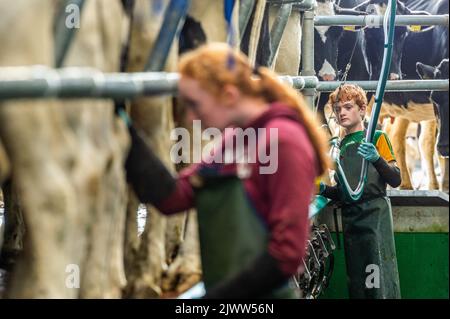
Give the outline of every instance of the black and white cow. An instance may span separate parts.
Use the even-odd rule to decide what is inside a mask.
[[[442,156],[447,157],[449,156],[449,97],[448,92],[437,91],[433,91],[430,97],[435,107],[436,114],[440,122],[440,127],[437,146],[439,152]],[[419,76],[423,79],[449,79],[449,59],[445,59],[436,67],[417,62],[416,69]]]
[[[337,67],[338,44],[343,34],[342,28],[337,26],[315,26],[314,35],[314,43],[315,47],[314,58],[314,67],[319,80],[324,81],[332,81],[336,79],[338,74]],[[336,15],[335,4],[334,0],[322,0],[317,2],[317,7],[315,10],[315,15],[326,16],[331,16]]]
[[[369,27],[364,30],[363,45],[370,79],[375,80],[379,78],[381,71],[384,46],[382,45],[384,42],[384,33],[382,28],[374,27]],[[397,80],[402,78],[401,64],[403,48],[408,34],[408,30],[406,26],[396,26],[394,37],[395,41],[393,46],[391,64],[390,69],[389,80]],[[366,8],[366,9],[370,14],[379,15],[384,15],[387,1],[379,0],[372,0]],[[398,1],[397,11],[397,15],[410,15],[415,14],[403,3]]]
[[[435,134],[436,120],[433,109],[433,105],[430,100],[430,92],[396,92],[385,94],[382,115],[390,116],[395,118],[394,128],[392,132],[392,142],[402,173],[402,188],[413,188],[406,164],[405,155],[405,145],[404,138],[409,122],[421,122],[423,127],[421,139],[421,150],[426,163],[429,180],[429,189],[435,189],[439,186],[434,172],[433,157],[436,140]],[[443,58],[448,58],[448,28],[437,26],[426,31],[417,33],[411,32],[407,27],[397,26],[395,30],[395,39],[389,79],[420,79],[416,71],[416,63],[420,62],[431,65],[438,65]],[[384,34],[382,28],[367,28],[364,32],[363,46],[370,79],[377,80],[381,71]],[[448,0],[429,1],[425,0],[397,0],[397,15],[448,14]],[[364,9],[376,14],[383,14],[387,4],[387,0],[371,0],[366,5]]]
[[[395,29],[395,37],[392,56],[390,74],[390,80],[403,79],[420,79],[416,71],[416,63],[421,62],[425,64],[436,66],[444,59],[448,57],[448,28],[443,26],[437,26],[428,31],[420,32],[411,32],[406,26],[397,26]],[[363,49],[370,80],[377,80],[380,75],[382,63],[384,35],[382,28],[368,28],[364,30],[363,45]],[[428,1],[430,0],[397,0],[397,15],[448,14],[448,0]],[[429,93],[422,92],[400,93],[390,93],[385,95],[385,100],[390,101],[396,104],[406,106],[409,101],[413,101],[417,103],[427,103]],[[370,0],[369,6],[365,6],[365,10],[369,10],[371,14],[383,14],[388,0]]]
[[[193,16],[188,15],[181,30],[179,40],[179,53],[182,54],[188,51],[196,48],[203,44],[211,41],[212,40],[208,37],[207,26],[203,24]],[[265,5],[262,18],[260,24],[259,40],[257,45],[255,61],[256,65],[269,66],[269,59],[272,53],[270,43],[269,12],[269,5]],[[240,50],[248,55],[250,49],[253,23],[259,23],[255,21],[256,9],[256,3],[252,10],[247,26],[244,30],[243,34],[240,34]],[[238,30],[234,30],[234,32],[238,32]]]
[[[358,28],[353,29],[339,26],[315,26],[314,51],[314,66],[317,78],[322,81],[342,80],[347,64],[351,64],[347,77],[348,80],[368,80],[369,77],[365,63],[362,47],[362,31]],[[364,12],[352,9],[365,0],[340,0],[336,1],[324,0],[319,0],[314,14],[323,16],[344,15],[353,15],[364,14]],[[321,93],[317,100],[318,114],[328,118],[330,115],[330,110],[324,110],[325,105],[328,100],[329,93]],[[335,134],[335,128],[330,127],[331,134]],[[326,122],[324,117],[322,122]],[[332,126],[332,123],[328,123]]]
[[[341,76],[350,62],[350,67],[347,78],[349,80],[368,80],[369,78],[368,68],[366,64],[366,60],[364,56],[363,43],[364,36],[362,28],[356,28],[353,30],[350,28],[343,28],[343,34],[338,45],[338,57],[337,64],[339,72]],[[356,7],[366,0],[340,0],[338,4],[342,8],[347,9]],[[360,10],[356,11],[352,10],[356,13],[360,12]]]
[[[355,42],[354,37],[359,33],[351,32],[345,32],[343,28],[339,26],[315,26],[314,35],[314,44],[315,48],[314,59],[314,67],[319,80],[326,81],[331,81],[336,80],[343,71],[350,57],[350,51],[348,54],[348,58],[344,65],[339,61],[345,61],[338,56],[343,52],[346,52],[345,48],[350,48],[351,52]],[[324,16],[345,15],[355,15],[364,14],[364,12],[351,9],[357,4],[363,0],[340,1],[332,0],[318,0],[314,15]],[[355,50],[356,56],[360,56],[361,50],[359,45],[359,50]],[[362,63],[365,62],[361,59]]]

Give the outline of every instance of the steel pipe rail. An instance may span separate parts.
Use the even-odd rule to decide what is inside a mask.
[[[93,68],[65,68],[57,70],[41,66],[31,67],[0,67],[0,100],[28,98],[109,98],[113,99],[130,98],[141,96],[170,95],[176,94],[179,77],[177,73],[154,72],[136,73],[103,73]],[[407,80],[387,81],[386,91],[449,91],[449,79],[444,80]],[[334,90],[342,83],[338,81],[319,81],[316,76],[279,76],[281,81],[299,90],[314,89],[321,92],[329,92]],[[347,83],[357,84],[367,91],[375,91],[379,81],[347,81]]]
[[[177,73],[152,72],[142,73],[103,73],[97,70],[88,68],[65,68],[57,70],[45,67],[36,66],[34,67],[8,67],[0,68],[0,100],[11,99],[36,98],[100,98],[123,99],[141,96],[171,95],[176,94],[179,77]]]
[[[386,88],[387,92],[400,92],[417,91],[449,91],[449,79],[443,80],[403,80],[387,81]],[[337,81],[319,81],[317,77],[313,76],[299,76],[295,77],[287,76],[280,76],[280,80],[290,85],[299,90],[308,89],[314,89],[320,92],[332,92],[343,82]],[[379,81],[347,81],[348,84],[357,84],[367,91],[375,91]]]
[[[333,16],[315,16],[314,21],[314,26],[357,26],[380,27],[383,25],[383,16],[379,15],[367,15],[363,16],[345,15],[337,15]],[[449,14],[444,15],[397,15],[395,23],[396,26],[408,26],[413,25],[430,26],[432,25],[449,26]]]
[[[315,0],[267,0],[267,4],[274,6],[278,6],[286,4],[292,4],[294,9],[298,11],[309,11],[314,9],[317,5]]]
[[[293,87],[298,90],[310,89],[314,89],[318,86],[320,82],[316,76],[294,76],[296,77],[288,76],[279,76],[279,80],[286,84],[287,84]]]
[[[403,80],[387,81],[385,92],[390,92],[423,91],[449,91],[449,80],[447,79],[445,80]],[[320,81],[316,88],[317,91],[324,92],[330,92],[335,90],[342,82],[336,81]],[[375,91],[379,81],[347,81],[346,84],[357,84],[362,88],[367,91]]]

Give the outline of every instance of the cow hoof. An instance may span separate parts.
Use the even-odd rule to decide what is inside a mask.
[[[439,190],[439,186],[438,183],[433,183],[428,185],[428,190]]]
[[[414,189],[412,185],[410,184],[401,184],[399,187],[400,190],[412,190]]]
[[[184,258],[180,256],[170,265],[168,270],[163,279],[162,283],[162,287],[163,291],[168,292],[175,292],[178,294],[180,294],[191,288],[201,280],[201,271],[200,264],[197,257],[190,258],[185,256]]]
[[[160,288],[155,284],[153,280],[140,279],[136,281],[131,285],[127,286],[124,290],[123,295],[124,298],[141,299],[149,299],[158,298],[163,294]]]

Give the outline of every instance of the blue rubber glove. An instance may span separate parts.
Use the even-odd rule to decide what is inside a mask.
[[[358,155],[362,156],[363,158],[372,163],[376,162],[380,157],[380,156],[375,146],[371,143],[364,142],[363,144],[362,142],[358,149]]]

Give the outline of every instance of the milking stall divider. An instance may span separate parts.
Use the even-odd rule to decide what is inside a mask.
[[[154,49],[149,56],[146,70],[152,72],[130,73],[104,73],[92,68],[66,67],[58,69],[42,66],[0,67],[0,102],[10,100],[44,98],[62,98],[66,99],[89,98],[129,99],[142,96],[173,95],[177,93],[178,74],[154,71],[163,69],[170,45],[186,15],[189,0],[171,0],[168,6],[178,13],[172,16],[172,20],[166,15]],[[448,298],[448,222],[449,216],[448,205],[449,201],[448,194],[439,191],[405,190],[388,190],[393,207],[394,228],[402,294],[402,298]],[[301,57],[302,63],[301,76],[279,76],[281,80],[302,91],[308,104],[313,108],[316,92],[331,92],[340,85],[341,81],[319,81],[314,72],[314,26],[354,26],[379,27],[383,26],[383,16],[370,15],[360,16],[343,15],[333,16],[314,16],[315,0],[267,0],[270,5],[279,6],[279,13],[273,24],[271,31],[271,44],[272,52],[277,52],[288,18],[293,10],[299,10],[302,17],[302,44]],[[334,273],[322,298],[347,298],[344,249],[337,249],[334,253]],[[391,92],[416,91],[449,91],[449,79],[444,80],[405,80],[387,81],[385,90]],[[411,15],[395,16],[395,26],[424,26],[439,25],[448,27],[450,16],[446,15]],[[322,210],[321,214],[313,217],[316,222],[328,225],[332,233],[332,237],[339,247],[342,240],[337,206],[327,206]],[[56,47],[56,65],[61,66],[74,33],[63,28],[68,34],[56,34],[62,39]],[[360,85],[366,91],[377,91],[378,81],[346,81]],[[324,288],[321,282],[307,298],[317,298]],[[317,228],[316,242],[321,240],[320,231],[326,237],[327,230]],[[308,245],[312,247],[313,263],[318,261],[311,239]],[[84,0],[70,0],[66,3],[73,3],[83,6]],[[249,21],[240,21],[240,30]],[[243,11],[249,7],[240,7]],[[329,252],[325,249],[327,257]]]

